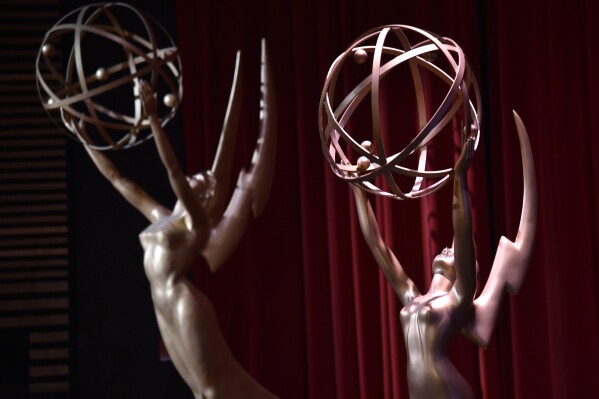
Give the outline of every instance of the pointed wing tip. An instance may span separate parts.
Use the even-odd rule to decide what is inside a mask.
[[[268,50],[269,50],[268,48],[267,41],[265,37],[263,37],[260,42],[261,44],[261,54],[262,60],[263,62],[266,58],[267,60]]]
[[[512,112],[515,118],[519,119],[520,121],[520,117],[519,115],[516,111],[516,110],[513,109]]]
[[[521,155],[523,159],[524,174],[526,175],[529,163],[533,164],[532,155],[532,151],[529,138],[526,127],[518,113],[514,110],[512,110],[516,127],[518,135],[520,141],[521,151]]]
[[[235,70],[234,74],[237,75],[241,64],[242,53],[240,48],[236,53]]]
[[[524,128],[524,124],[521,118],[518,113],[514,110],[512,110],[513,115],[515,122],[516,125],[519,131],[522,128]]]
[[[261,72],[260,81],[262,85],[266,84],[268,80],[270,80],[271,69],[270,68],[270,61],[268,48],[267,43],[265,38],[261,38]]]

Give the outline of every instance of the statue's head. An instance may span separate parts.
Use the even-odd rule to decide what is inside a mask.
[[[215,197],[216,187],[217,182],[212,172],[210,170],[206,171],[203,171],[187,177],[188,182],[193,192],[200,198],[205,209],[210,207],[210,204],[214,201]]]
[[[206,214],[212,223],[214,222],[216,203],[217,200],[216,195],[216,186],[217,182],[212,172],[208,170],[195,174],[191,176],[187,176],[187,180],[194,194],[199,197],[202,206]],[[175,206],[175,211],[182,209],[182,203],[179,200]]]
[[[188,182],[194,193],[202,198],[207,198],[215,194],[214,193],[216,184],[216,180],[211,171],[204,171],[187,177]]]
[[[452,248],[445,248],[442,252],[435,257],[432,264],[432,269],[433,275],[441,275],[448,279],[452,284],[455,282],[456,278],[455,262],[453,250]]]

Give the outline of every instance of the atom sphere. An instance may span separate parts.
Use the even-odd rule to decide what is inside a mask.
[[[40,100],[51,118],[65,127],[70,135],[96,149],[113,149],[128,148],[151,138],[150,123],[143,110],[139,95],[139,79],[146,80],[158,96],[164,98],[164,106],[159,106],[158,115],[162,127],[173,118],[182,98],[182,78],[181,65],[177,48],[168,34],[155,20],[124,3],[101,3],[82,7],[71,12],[61,19],[46,33],[37,56],[36,75]],[[62,60],[56,48],[62,48],[68,57],[63,69]]]
[[[427,145],[441,132],[450,131],[460,136],[463,144],[469,137],[475,137],[478,146],[480,130],[480,96],[477,84],[469,64],[462,50],[455,41],[418,28],[405,25],[386,25],[366,32],[354,41],[331,65],[321,95],[318,120],[323,153],[333,171],[338,177],[371,193],[402,200],[419,198],[434,192],[447,183],[453,172],[453,167],[428,170]],[[402,63],[410,66],[402,70],[410,71],[412,83],[408,89],[415,94],[419,131],[415,132],[414,138],[399,152],[388,154],[389,140],[382,140],[397,132],[384,130],[387,124],[382,123],[380,86],[383,79]],[[349,56],[358,64],[364,64],[369,57],[373,57],[369,74],[361,79],[358,84],[346,93],[338,94],[337,81],[343,81],[342,72]],[[369,99],[372,139],[358,142],[349,131],[351,117],[364,99]],[[422,75],[425,71],[428,78],[438,78],[447,91],[436,111],[428,104]],[[409,190],[400,187],[396,178],[401,176],[414,179]],[[406,159],[417,157],[417,167],[406,165]],[[392,115],[405,114],[407,110],[397,109],[386,114]],[[377,185],[379,176],[386,183],[385,190]],[[395,47],[387,42],[392,36],[399,45]],[[406,95],[394,86],[393,94]],[[396,103],[385,103],[386,108],[392,108]]]

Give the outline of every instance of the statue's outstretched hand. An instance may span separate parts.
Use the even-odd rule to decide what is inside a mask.
[[[141,79],[139,80],[140,92],[140,99],[141,99],[144,111],[147,116],[152,116],[157,114],[158,106],[157,100],[150,86],[145,80]]]
[[[76,135],[80,142],[89,150],[94,151],[92,148],[89,148],[92,142],[87,132],[84,120],[78,120],[78,121],[74,118],[69,116],[64,119],[66,125],[69,131]]]
[[[461,154],[458,160],[455,165],[454,169],[455,175],[460,176],[465,175],[472,162],[474,156],[476,139],[474,136],[470,136],[463,145]]]

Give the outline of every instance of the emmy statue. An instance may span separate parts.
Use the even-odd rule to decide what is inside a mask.
[[[273,177],[276,143],[274,96],[271,71],[264,40],[262,46],[261,84],[262,92],[260,130],[250,171],[241,171],[231,198],[227,196],[240,114],[240,57],[238,53],[232,90],[216,156],[211,169],[186,178],[163,129],[181,100],[181,76],[177,50],[172,41],[163,49],[155,40],[158,36],[152,28],[153,21],[126,4],[102,4],[78,9],[59,21],[46,35],[38,57],[38,83],[43,104],[49,112],[58,111],[60,119],[72,135],[80,139],[94,164],[120,194],[151,223],[139,236],[144,252],[144,269],[149,282],[156,317],[163,340],[174,365],[197,399],[206,398],[275,398],[243,369],[235,359],[222,336],[212,304],[187,278],[192,265],[200,255],[205,258],[211,271],[215,272],[231,254],[240,240],[251,213],[256,217],[262,212],[268,198]],[[126,148],[152,137],[155,141],[160,158],[167,172],[170,185],[178,200],[172,210],[158,203],[134,182],[123,176],[102,149]],[[90,74],[86,70],[84,45],[94,37],[117,44],[127,59],[106,67],[92,68]],[[75,35],[65,76],[60,75],[52,63],[56,36]],[[104,104],[117,89],[124,90],[134,104],[132,115],[117,111]],[[145,31],[139,34],[126,31],[118,18],[124,11],[140,19]],[[160,87],[171,91],[163,96],[161,105],[155,95]],[[51,72],[52,81],[45,80],[40,67]]]
[[[525,126],[514,111],[514,117],[520,140],[524,182],[524,197],[519,231],[515,242],[501,238],[491,273],[482,293],[476,298],[477,267],[470,202],[466,176],[477,146],[480,132],[480,116],[478,87],[467,61],[461,49],[454,41],[417,28],[403,25],[388,25],[368,31],[351,44],[333,63],[326,78],[319,108],[319,123],[323,153],[337,176],[350,183],[354,194],[362,233],[379,267],[403,305],[400,317],[407,353],[407,382],[411,399],[473,399],[474,395],[469,385],[449,359],[448,348],[453,338],[461,333],[483,347],[487,347],[495,324],[504,289],[513,294],[519,290],[529,264],[536,226],[536,183],[532,154]],[[453,201],[451,205],[453,225],[453,243],[434,258],[432,265],[433,278],[428,293],[420,292],[380,234],[376,217],[366,194],[371,193],[400,200],[417,199],[434,192],[453,179]],[[413,80],[417,104],[420,130],[412,141],[400,152],[392,155],[386,154],[381,125],[379,88],[381,79],[402,63],[407,63]],[[427,170],[427,145],[438,133],[447,131],[446,127],[461,139],[461,152],[452,168]],[[371,55],[373,64],[370,74],[339,102],[334,101],[336,83],[345,60],[353,58],[357,63],[365,63]],[[349,119],[362,101],[369,94],[372,123],[372,139],[358,143],[345,128]],[[439,78],[448,88],[448,92],[435,112],[428,119],[421,68]],[[402,190],[395,179],[399,176],[415,178],[410,190]],[[398,49],[385,44],[386,39],[393,34],[401,45]],[[415,155],[418,167],[414,169],[402,164],[411,155]]]

